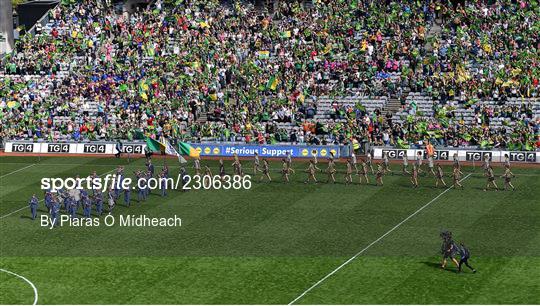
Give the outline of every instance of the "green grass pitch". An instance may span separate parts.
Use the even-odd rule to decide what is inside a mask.
[[[126,207],[119,205],[114,214],[145,214],[152,217],[169,217],[175,214],[182,218],[182,226],[162,228],[108,227],[84,228],[63,227],[50,230],[29,219],[28,201],[33,192],[42,199],[39,183],[42,177],[86,176],[96,169],[98,174],[110,172],[119,164],[124,164],[128,173],[143,168],[144,160],[117,160],[112,158],[0,157],[0,267],[24,277],[36,286],[41,304],[288,304],[367,246],[371,246],[297,300],[296,304],[401,304],[540,304],[540,168],[514,170],[516,191],[482,192],[485,181],[479,168],[465,167],[464,190],[436,189],[432,177],[420,177],[421,188],[411,189],[408,177],[386,175],[384,187],[343,184],[343,174],[337,174],[338,184],[304,185],[306,163],[294,162],[295,173],[290,184],[283,184],[277,170],[272,173],[275,182],[258,184],[256,176],[251,190],[172,191],[165,199],[154,193],[147,202]],[[479,272],[457,274],[451,263],[448,270],[440,270],[440,233],[441,228],[451,230],[456,240],[465,242],[472,251],[471,263]],[[34,292],[29,283],[13,275],[0,271],[0,304],[28,304],[34,301]],[[155,157],[156,170],[161,168],[162,160]],[[216,171],[217,163],[202,161]],[[251,162],[244,162],[244,169],[251,172]],[[179,169],[171,166],[171,174],[175,177]],[[402,223],[407,218],[428,203],[426,207]],[[271,163],[273,169],[280,169],[279,163]],[[46,213],[41,201],[40,214]],[[318,175],[321,180],[326,181],[324,173]],[[496,167],[497,176],[503,171]],[[343,172],[344,164],[337,166]]]

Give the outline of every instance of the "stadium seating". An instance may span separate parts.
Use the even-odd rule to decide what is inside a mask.
[[[426,121],[442,123],[437,129],[443,134],[455,124],[464,127],[459,137],[481,132],[468,130],[476,127],[489,129],[490,139],[482,141],[484,146],[493,146],[496,135],[505,137],[521,149],[532,149],[538,136],[539,105],[538,98],[538,33],[534,32],[535,24],[525,29],[535,8],[516,4],[488,6],[480,3],[468,4],[468,25],[459,28],[464,8],[445,7],[442,15],[429,0],[424,5],[414,1],[391,1],[387,4],[373,1],[348,3],[323,1],[305,6],[292,2],[281,7],[272,14],[261,12],[248,5],[218,8],[218,1],[188,1],[179,5],[165,4],[127,16],[84,2],[57,7],[50,12],[51,19],[34,37],[24,36],[17,44],[17,50],[5,60],[0,76],[3,85],[0,98],[3,107],[2,134],[3,138],[51,138],[65,140],[132,138],[136,135],[167,136],[195,141],[208,140],[260,141],[260,133],[266,142],[291,141],[285,134],[300,133],[299,141],[327,141],[349,143],[352,138],[367,138],[376,144],[384,131],[394,130],[390,145],[409,146],[419,136],[432,137],[428,130],[417,127]],[[513,47],[502,48],[497,43],[508,37],[496,27],[504,25],[509,33],[523,31],[523,36],[513,42]],[[514,118],[499,114],[499,108],[518,106]],[[331,18],[336,26],[330,30],[320,26],[323,15]],[[483,89],[504,95],[495,99],[474,93]],[[24,120],[25,113],[42,113],[35,123]],[[322,128],[305,129],[303,121],[314,122]],[[243,18],[240,31],[229,21]],[[480,38],[476,27],[481,27],[491,35]],[[466,145],[480,145],[480,140],[473,137]],[[398,132],[395,124],[407,127],[405,133]],[[373,20],[382,16],[391,16],[378,23]],[[350,21],[339,19],[339,15],[350,16]],[[461,93],[468,101],[459,101]],[[403,107],[396,107],[399,98]],[[499,131],[504,126],[506,135]]]

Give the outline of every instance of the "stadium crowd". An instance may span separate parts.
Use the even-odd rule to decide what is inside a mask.
[[[520,105],[506,104],[509,98],[538,98],[540,71],[540,7],[536,1],[497,1],[493,4],[473,1],[454,7],[446,1],[366,1],[320,0],[306,6],[298,2],[283,1],[272,14],[240,2],[224,7],[216,0],[157,1],[148,9],[122,14],[100,1],[80,0],[62,4],[50,12],[50,26],[34,36],[26,35],[17,42],[15,51],[2,62],[0,89],[0,136],[4,139],[86,140],[139,138],[143,135],[171,137],[195,141],[206,139],[267,143],[281,142],[330,143],[349,143],[355,141],[379,145],[420,146],[428,139],[439,145],[496,147],[531,151],[540,145],[539,119],[530,101]],[[380,107],[370,112],[360,102],[353,106],[333,105],[330,119],[321,120],[317,116],[320,97],[372,97],[384,96],[399,98],[408,115],[398,121]],[[432,98],[434,116],[425,116],[405,99],[409,92],[420,92]],[[474,122],[466,122],[455,113],[460,109],[474,109]],[[491,118],[506,118],[503,127],[490,126]],[[284,128],[280,123],[291,123],[293,128]],[[496,105],[484,104],[485,100],[496,101]]]

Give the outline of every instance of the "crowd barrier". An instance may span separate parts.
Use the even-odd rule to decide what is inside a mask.
[[[117,153],[116,147],[117,143],[109,142],[96,142],[80,143],[58,142],[36,142],[14,141],[5,143],[5,152],[12,153],[26,153],[45,154],[52,153],[75,154],[113,154]],[[141,142],[122,142],[121,148],[123,153],[139,154],[143,156],[146,144]]]
[[[483,161],[487,155],[492,162],[504,162],[506,154],[512,162],[521,162],[536,163],[540,162],[540,152],[528,151],[529,152],[519,151],[497,150],[485,150],[465,149],[446,148],[435,150],[434,160],[448,161],[452,161],[456,153],[459,161],[479,162]],[[405,154],[409,160],[414,160],[419,153],[425,158],[427,158],[427,152],[423,149],[399,149],[388,147],[375,147],[373,150],[373,159],[381,159],[385,153],[389,159],[402,159]]]
[[[234,143],[189,143],[202,157],[229,157],[235,154],[241,157],[253,156],[256,152],[262,157],[283,157],[289,152],[293,158],[309,158],[315,155],[320,158],[326,158],[332,155],[336,158],[345,158],[350,156],[350,147],[337,145],[319,146],[286,144],[268,145],[239,144]],[[46,154],[51,153],[74,154],[117,154],[117,142],[89,142],[85,143],[49,142],[7,141],[5,145],[5,153],[25,153]],[[452,161],[456,153],[459,161],[482,162],[487,155],[492,162],[503,162],[506,154],[512,162],[540,163],[540,151],[531,151],[485,150],[445,148],[435,150],[434,160]],[[427,152],[423,149],[398,149],[390,147],[373,147],[373,159],[381,159],[385,153],[390,160],[402,159],[405,153],[410,160],[415,160],[418,153],[427,159]],[[146,142],[129,142],[121,142],[121,151],[128,154],[141,155],[145,153]]]

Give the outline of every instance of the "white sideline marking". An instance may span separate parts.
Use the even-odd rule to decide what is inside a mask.
[[[26,208],[28,208],[28,206],[24,206],[20,208],[7,214],[3,216],[0,216],[0,219],[2,219],[9,216],[22,210]],[[99,177],[100,177],[113,171],[117,169],[116,168],[99,175]],[[44,201],[44,199],[42,199],[38,202],[40,202]]]
[[[18,172],[33,166],[36,164],[32,164],[30,165],[29,165],[25,167],[19,169],[3,175],[1,176],[0,177],[1,178],[5,177]]]
[[[31,286],[34,292],[34,300],[32,305],[37,305],[38,299],[38,291],[35,285],[29,280],[23,276],[17,274],[13,272],[0,268],[0,271],[10,274],[19,278],[23,280]]]
[[[411,218],[435,201],[451,189],[453,187],[449,187],[437,196],[433,199],[410,215],[392,228],[384,234],[372,242],[367,246],[335,269],[324,277],[318,281],[293,300],[287,305],[291,305],[300,299],[309,292],[327,279],[359,256],[372,246],[381,240]],[[460,180],[460,182],[468,178],[471,174],[470,173]]]

